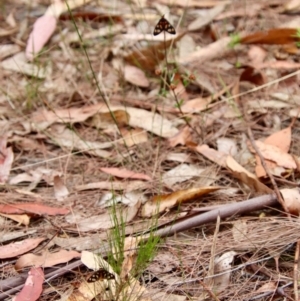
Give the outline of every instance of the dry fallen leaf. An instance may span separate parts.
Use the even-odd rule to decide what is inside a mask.
[[[228,155],[224,153],[220,152],[217,151],[211,148],[204,144],[202,145],[193,146],[190,148],[194,149],[201,154],[210,160],[214,162],[223,167],[226,167],[226,159]]]
[[[42,255],[38,255],[30,253],[24,255],[20,257],[17,261],[15,265],[15,268],[17,271],[29,266],[42,267],[44,268],[53,266],[61,263],[65,263],[75,258],[77,258],[81,256],[81,254],[75,251],[71,251],[61,250],[60,251],[52,253],[45,251]]]
[[[286,167],[284,168],[296,169],[297,167],[294,158],[289,154],[288,154],[280,149],[279,147],[272,145],[259,141],[255,141],[256,145],[259,149],[261,153],[264,158],[275,162],[279,166]]]
[[[0,238],[0,242],[2,243],[8,241],[12,241],[12,240],[20,238],[26,236],[31,235],[37,232],[37,230],[25,230],[23,231],[17,231],[5,233],[2,232]]]
[[[259,44],[278,45],[289,44],[295,42],[299,42],[299,38],[297,35],[297,29],[295,28],[274,28],[269,30],[258,32],[253,33],[249,35],[242,37],[240,41],[241,44]]]
[[[240,180],[250,188],[251,188],[258,192],[267,193],[272,193],[273,191],[265,185],[259,181],[259,179],[253,174],[248,171],[239,164],[230,156],[229,155],[226,159],[226,164],[228,169],[232,172],[233,176]]]
[[[148,79],[143,71],[137,67],[128,65],[127,64],[124,68],[124,76],[125,80],[134,85],[145,88],[149,87],[150,83]]]
[[[230,283],[231,271],[232,264],[234,257],[234,256],[238,254],[234,251],[230,251],[221,255],[219,258],[215,259],[214,273],[217,274],[223,274],[221,275],[216,276],[212,279],[214,280],[213,288],[212,290],[217,293],[219,293],[228,287]]]
[[[103,150],[103,149],[112,147],[114,143],[108,142],[101,143],[97,142],[87,141],[80,137],[74,131],[67,128],[64,125],[56,124],[51,126],[49,130],[49,134],[50,138],[47,140],[51,143],[57,144],[61,147],[65,147],[71,150],[76,149],[94,156],[102,157],[103,158],[107,158],[111,156],[110,152]]]
[[[15,221],[20,225],[22,224],[26,226],[28,226],[30,222],[30,216],[26,215],[27,214],[19,215],[15,215],[9,214],[11,215],[4,214],[0,214],[1,216],[11,219]]]
[[[125,144],[127,147],[131,147],[131,146],[140,144],[148,141],[148,137],[147,132],[141,129],[133,129],[129,131],[129,130],[123,128],[123,129],[120,130],[121,132],[122,137],[120,141],[120,142]]]
[[[91,217],[79,220],[76,225],[78,230],[84,232],[101,229],[109,229],[115,226],[113,221],[111,217],[111,213],[107,211],[106,212],[100,215],[95,216],[91,216]],[[122,220],[126,223],[130,222],[137,214],[140,205],[139,201],[136,205],[129,207],[125,208],[123,207],[119,214],[118,212],[118,217],[120,213],[122,216]]]
[[[195,165],[181,164],[165,173],[162,178],[163,183],[171,189],[174,184],[183,182],[197,176],[200,176],[204,169],[199,167]]]
[[[299,216],[300,212],[300,196],[299,189],[297,188],[293,189],[281,189],[280,191],[282,195],[285,205],[289,212],[290,213],[294,215]]]
[[[108,262],[105,260],[100,256],[88,251],[83,251],[81,254],[81,260],[83,264],[87,267],[92,270],[98,270],[102,268],[115,275],[116,278],[118,278],[118,276]]]
[[[273,145],[279,148],[282,152],[287,153],[289,152],[291,141],[291,126],[280,131],[276,132],[265,139],[264,142],[266,144]],[[265,162],[271,173],[278,176],[281,176],[282,172],[284,172],[284,168],[280,168],[275,162],[265,159]],[[260,157],[256,155],[257,164],[255,168],[255,170],[257,177],[261,178],[266,176],[266,172],[261,163]]]
[[[161,41],[157,44],[151,45],[143,49],[136,49],[125,57],[125,61],[131,65],[135,65],[145,71],[152,72],[154,73],[157,65],[165,58],[165,54],[168,49],[178,41],[185,35],[185,32],[181,33],[181,34],[169,37],[165,39],[159,35],[157,39],[151,35],[151,40],[156,40]]]
[[[21,52],[14,55],[14,56],[2,61],[0,65],[6,70],[9,70],[17,72],[22,74],[27,75],[41,79],[43,79],[51,76],[52,71],[50,67],[51,66],[46,66],[46,67],[34,65],[33,63],[28,63],[24,52]]]
[[[30,34],[29,38],[27,42],[26,51],[26,56],[31,62],[35,56],[39,53],[50,38],[54,32],[56,28],[57,20],[54,16],[47,15],[43,15],[43,16],[37,19],[34,24],[32,32]]]
[[[15,257],[19,255],[21,255],[33,249],[46,239],[46,238],[33,238],[31,239],[27,239],[15,243],[11,243],[7,245],[1,246],[0,247],[0,258],[2,259]]]
[[[159,114],[140,109],[129,107],[124,108],[123,106],[112,106],[108,109],[104,104],[100,103],[100,104],[78,108],[73,108],[57,110],[55,112],[42,109],[32,114],[31,118],[32,124],[38,131],[42,131],[54,123],[62,123],[64,124],[69,123],[82,122],[97,113],[106,113],[120,110],[123,111],[125,110],[129,117],[128,124],[132,127],[142,128],[159,136],[167,138],[171,137],[177,134],[178,132],[177,128],[172,124],[174,123]],[[63,144],[64,140],[59,142]],[[49,134],[51,137],[51,132]]]
[[[9,56],[13,55],[21,51],[21,50],[20,46],[13,44],[6,44],[4,45],[0,45],[0,61],[1,61],[5,58]]]
[[[69,213],[69,210],[64,208],[49,207],[40,203],[15,203],[10,205],[11,204],[4,205],[0,204],[0,212],[7,214],[22,214],[26,213],[29,215],[65,215]]]
[[[39,299],[43,290],[44,276],[44,272],[42,268],[31,268],[29,272],[28,271],[28,276],[24,285],[22,289],[12,300],[13,301],[23,301],[25,300],[30,301],[34,301]]]
[[[164,195],[159,195],[150,200],[143,206],[141,214],[142,217],[149,217],[164,211],[182,203],[182,202],[186,202],[199,197],[208,193],[216,191],[220,189],[220,187],[201,187],[199,188],[193,188],[185,190],[177,191],[176,192]]]

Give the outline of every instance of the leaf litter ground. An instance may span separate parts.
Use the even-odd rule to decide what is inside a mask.
[[[1,14],[0,76],[1,132],[0,146],[1,214],[1,263],[0,300],[9,299],[17,294],[17,300],[28,296],[28,271],[38,289],[29,292],[30,300],[83,300],[91,300],[97,295],[98,300],[266,300],[298,299],[299,222],[294,216],[299,215],[299,194],[297,190],[300,164],[298,73],[298,23],[292,1],[285,5],[278,1],[209,1],[168,3],[158,0],[154,3],[127,4],[120,1],[114,6],[94,2],[71,4],[48,4],[33,1],[30,7],[15,1],[5,4]],[[105,290],[85,283],[93,276],[83,264],[90,268],[83,256],[88,251],[107,257],[115,226],[112,216],[112,205],[115,201],[122,214],[126,241],[132,240],[124,250],[124,261],[117,274],[106,265],[107,274],[116,278]],[[156,230],[165,225],[171,234],[160,241],[156,253],[138,276],[134,272],[136,243],[154,225]],[[239,204],[243,201],[280,190],[286,214],[278,203],[271,207],[239,213]],[[190,218],[229,204],[237,204],[228,219],[190,226]],[[151,34],[162,15],[177,30],[175,37],[163,32],[155,37]],[[170,229],[180,221],[186,224],[186,230],[173,234]],[[130,284],[129,275],[137,276],[139,283]],[[121,294],[120,283],[127,283]],[[133,291],[138,286],[143,295]]]

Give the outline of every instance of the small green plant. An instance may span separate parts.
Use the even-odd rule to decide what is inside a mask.
[[[240,43],[241,39],[242,38],[238,35],[240,34],[232,34],[231,36],[231,40],[229,44],[227,45],[231,48],[234,48],[234,46]]]
[[[300,28],[297,28],[297,31],[295,37],[298,39],[300,39]],[[300,41],[298,41],[295,43],[297,48],[300,48]]]
[[[240,68],[241,66],[241,62],[239,61],[238,60],[235,64],[236,69],[237,68]]]
[[[122,264],[125,258],[124,255],[124,246],[126,235],[126,222],[123,215],[121,211],[113,199],[113,203],[111,209],[111,218],[113,222],[114,226],[110,233],[110,248],[115,251],[109,254],[108,259],[109,264],[113,267],[116,273],[121,274]],[[136,250],[136,254],[137,254],[134,266],[130,274],[138,278],[142,274],[155,255],[160,238],[160,237],[155,236],[154,230],[156,229],[158,217],[155,217],[150,228],[155,229],[147,235],[147,239],[141,241],[139,244],[138,250]]]
[[[184,102],[183,98],[182,100],[181,98],[176,105],[175,103],[175,107],[179,109],[180,108],[181,108]]]

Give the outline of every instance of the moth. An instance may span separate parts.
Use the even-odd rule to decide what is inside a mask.
[[[106,279],[106,280],[110,280],[115,279],[115,275],[102,268],[93,273],[88,279],[87,277],[87,282],[90,283],[95,282],[101,280],[99,281]]]
[[[153,35],[155,36],[159,34],[164,31],[168,32],[170,34],[176,34],[176,31],[174,27],[170,24],[168,20],[164,18],[164,15],[163,15],[156,25],[154,29]]]

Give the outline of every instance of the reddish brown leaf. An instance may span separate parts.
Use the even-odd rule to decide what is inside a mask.
[[[247,81],[259,86],[260,85],[262,85],[266,83],[266,81],[262,73],[258,71],[251,67],[247,67],[242,73],[240,76],[240,82],[245,81]]]
[[[38,203],[17,203],[13,204],[1,204],[0,207],[0,211],[1,213],[10,214],[23,214],[25,213],[29,215],[65,215],[69,213],[69,210],[65,208],[61,208],[51,207]]]
[[[44,238],[37,238],[33,239],[27,239],[20,242],[12,243],[8,245],[0,246],[0,257],[1,259],[8,258],[16,257],[17,256],[25,253],[33,249],[43,241],[46,239]]]
[[[22,289],[20,293],[14,298],[14,301],[25,301],[23,300],[29,301],[33,301],[38,300],[42,292],[43,288],[42,286],[44,281],[44,273],[42,268],[31,268],[29,272],[28,271],[28,276],[23,288]]]
[[[136,66],[141,69],[145,71],[153,72],[154,74],[157,64],[158,66],[159,62],[163,60],[165,56],[165,49],[168,49],[178,41],[185,35],[185,32],[172,39],[173,40],[164,41],[158,44],[152,45],[144,49],[139,50],[135,50],[131,53],[125,57],[125,61],[130,64]]]
[[[289,44],[293,42],[299,42],[300,40],[300,39],[297,35],[297,29],[289,28],[275,28],[277,29],[272,29],[268,31],[258,32],[249,35],[242,38],[241,39],[240,43],[243,44],[263,44],[276,45]]]
[[[73,12],[72,15],[68,12],[64,13],[59,16],[59,20],[64,21],[69,20],[73,20],[82,19],[85,21],[90,20],[94,22],[111,22],[116,23],[116,22],[120,23],[124,21],[122,19],[119,15],[104,14],[91,11],[80,11],[78,12]]]

